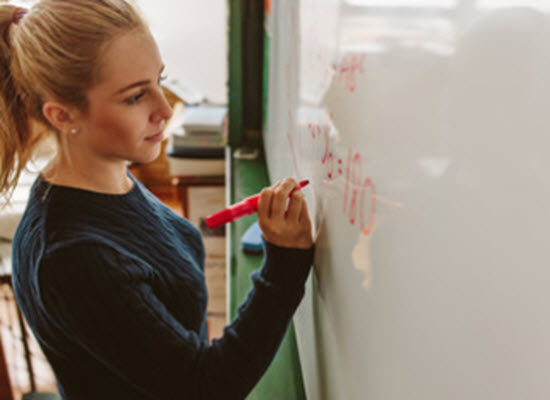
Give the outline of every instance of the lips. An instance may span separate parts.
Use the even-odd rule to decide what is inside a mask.
[[[152,141],[160,140],[161,139],[163,135],[163,131],[161,131],[157,133],[156,134],[145,138],[145,140]]]

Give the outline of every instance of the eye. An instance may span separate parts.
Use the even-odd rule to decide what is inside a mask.
[[[130,105],[136,104],[143,95],[145,95],[146,91],[144,90],[142,90],[136,95],[129,98],[125,100],[126,103]]]

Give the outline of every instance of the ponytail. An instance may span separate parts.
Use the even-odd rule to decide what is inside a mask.
[[[24,102],[15,84],[11,71],[10,30],[14,28],[13,17],[19,8],[11,5],[1,5],[0,10],[0,129],[0,198],[4,197],[8,200],[22,171],[30,158],[38,142],[32,136],[29,118]]]
[[[148,31],[146,24],[131,0],[40,0],[24,15],[26,10],[10,5],[0,5],[0,196],[9,199],[22,171],[44,139],[55,137],[59,149],[63,149],[62,135],[51,125],[41,111],[46,100],[53,100],[76,107],[85,113],[88,106],[87,91],[101,80],[101,57],[112,41],[122,33],[139,30]]]

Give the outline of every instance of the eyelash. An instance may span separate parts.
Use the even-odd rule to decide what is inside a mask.
[[[124,101],[129,105],[134,105],[138,103],[139,101],[147,92],[146,90],[141,90],[138,94],[127,99]],[[161,86],[161,82],[168,78],[165,76],[160,76],[156,84],[160,87]]]

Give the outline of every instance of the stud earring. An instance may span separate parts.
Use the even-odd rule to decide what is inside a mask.
[[[71,128],[70,131],[71,135],[72,133],[73,135],[78,133],[78,129],[76,128]]]

